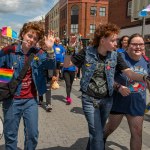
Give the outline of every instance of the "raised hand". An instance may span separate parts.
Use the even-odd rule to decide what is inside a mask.
[[[77,37],[75,36],[71,36],[69,42],[69,46],[74,47],[76,46],[77,42]]]
[[[77,37],[75,36],[70,36],[69,42],[69,46],[68,44],[66,54],[68,55],[72,55],[74,53],[76,44],[77,44]]]
[[[48,49],[52,49],[52,46],[53,48],[55,38],[54,37],[54,31],[48,31],[48,35],[44,37],[45,41],[45,45],[46,45]]]

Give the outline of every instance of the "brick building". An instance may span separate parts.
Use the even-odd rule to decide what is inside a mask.
[[[138,33],[142,34],[143,30],[142,32],[143,22],[143,18],[138,15],[140,11],[144,8],[149,4],[150,4],[150,0],[109,0],[109,14],[108,18],[109,22],[111,22],[116,24],[121,28],[121,32],[120,36],[125,35],[130,35],[134,33]],[[149,35],[150,33],[150,24],[149,26],[150,21],[150,17],[149,14],[146,18],[145,27],[144,26],[145,32],[145,37]]]
[[[59,37],[59,2],[57,3],[56,4],[46,15],[45,18],[45,30],[47,34],[48,30],[52,30],[55,31],[55,36]]]
[[[98,1],[94,0],[61,0],[59,1],[60,9],[60,22],[59,26],[60,30],[60,38],[68,38],[71,34],[75,34],[81,36],[83,37],[81,38],[87,38],[89,39],[93,37],[93,34],[97,25],[100,23],[107,23],[108,21],[108,0],[102,0]]]
[[[46,32],[50,29],[55,30],[55,32],[59,32],[59,34],[58,36],[62,39],[68,39],[70,35],[75,34],[79,37],[83,39],[89,39],[93,37],[93,34],[97,25],[100,23],[107,23],[108,21],[108,0],[102,0],[98,1],[94,0],[59,0],[59,2],[46,14],[45,19],[45,28]]]

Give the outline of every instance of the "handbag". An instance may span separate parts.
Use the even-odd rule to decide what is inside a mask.
[[[55,90],[59,88],[60,88],[60,87],[57,81],[57,77],[53,76],[52,78],[51,85],[51,89]]]
[[[0,101],[3,101],[8,99],[12,99],[20,82],[23,80],[26,74],[32,60],[34,56],[34,53],[31,53],[28,59],[28,61],[27,61],[19,74],[19,75],[15,80],[14,76],[10,81],[11,82],[6,83],[0,82]]]

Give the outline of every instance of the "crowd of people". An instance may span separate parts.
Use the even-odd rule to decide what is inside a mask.
[[[89,138],[86,150],[104,150],[108,136],[119,126],[124,115],[127,119],[131,134],[130,145],[130,150],[141,150],[142,146],[142,129],[144,114],[146,107],[146,89],[150,90],[150,76],[149,60],[145,55],[145,47],[143,37],[137,33],[130,36],[125,35],[118,41],[118,37],[120,30],[118,26],[110,23],[106,24],[100,24],[95,31],[93,40],[90,40],[88,46],[83,48],[81,41],[78,40],[76,36],[71,36],[68,44],[64,46],[60,41],[59,37],[54,37],[53,32],[49,32],[46,36],[40,22],[30,22],[24,24],[20,32],[20,42],[3,48],[0,51],[0,68],[14,69],[14,73],[13,77],[17,79],[22,68],[28,61],[29,56],[34,53],[33,59],[23,80],[19,84],[14,95],[11,99],[3,101],[5,150],[17,150],[17,142],[20,119],[23,118],[25,131],[24,132],[25,135],[24,150],[35,150],[38,143],[38,106],[43,104],[45,94],[46,103],[45,108],[47,112],[52,111],[51,94],[52,80],[55,79],[58,84],[63,79],[66,86],[66,104],[71,105],[73,101],[71,97],[71,92],[73,83],[76,78],[80,78],[80,86],[83,112],[87,121],[89,132]]]

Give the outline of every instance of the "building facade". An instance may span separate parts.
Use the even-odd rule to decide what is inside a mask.
[[[150,4],[150,0],[115,0],[109,0],[109,14],[108,18],[109,22],[111,22],[117,24],[121,29],[120,37],[121,36],[126,35],[130,35],[134,33],[138,33],[146,35],[145,36],[145,37],[149,35],[150,33],[150,16],[148,15],[145,20],[146,21],[144,25],[143,22],[143,17],[141,17],[139,16],[139,12],[149,4]],[[144,32],[143,30],[144,27]]]
[[[93,34],[97,25],[101,23],[107,23],[108,21],[108,0],[103,0],[99,1],[93,0],[60,0],[60,37],[63,38],[67,37],[67,38],[71,35],[75,34],[79,36],[80,37],[89,39],[93,37]]]
[[[45,26],[46,32],[50,29],[57,31],[59,34],[57,35],[61,38],[59,39],[69,39],[69,36],[72,35],[76,35],[80,38],[89,39],[93,38],[93,34],[97,25],[101,23],[107,23],[108,21],[108,0],[102,0],[98,1],[94,0],[59,0],[59,2],[46,14],[45,21]],[[57,18],[56,20],[54,19]],[[58,20],[60,21],[55,21]],[[54,25],[57,24],[56,26]]]
[[[55,36],[59,37],[59,2],[46,14],[45,19],[45,30],[47,34],[48,30],[54,31],[55,35]]]

